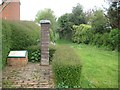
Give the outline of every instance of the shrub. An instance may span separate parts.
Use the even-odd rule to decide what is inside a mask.
[[[41,49],[39,43],[38,45],[34,45],[27,48],[28,52],[28,57],[29,61],[36,62],[40,61],[41,53]],[[56,47],[52,45],[50,45],[49,50],[49,60],[51,63],[53,55],[55,52],[56,51]]]
[[[115,29],[111,30],[111,31],[109,35],[110,43],[110,48],[113,50],[117,49],[118,51],[118,47],[120,44],[119,36],[120,34],[120,30],[118,29]]]
[[[73,32],[72,41],[76,43],[77,43],[92,44],[97,46],[98,47],[104,46],[106,49],[115,50],[119,50],[120,42],[119,38],[118,40],[120,34],[120,30],[118,29],[107,30],[106,28],[106,31],[103,33],[104,32],[100,33],[95,33],[94,30],[93,26],[92,29],[90,25],[80,24],[79,26],[77,25],[73,25]],[[111,32],[108,32],[109,31]]]
[[[31,53],[31,58],[29,59],[33,62],[40,62],[40,56],[41,58],[40,50],[37,50]]]
[[[55,45],[51,45],[50,43],[49,50],[49,58],[50,64],[52,62],[53,58],[53,56],[56,50],[56,46]]]
[[[80,87],[80,80],[81,70],[82,66],[79,58],[75,53],[73,49],[66,46],[60,46],[62,47],[58,47],[53,57],[52,66],[53,71],[55,79],[55,83],[57,88],[75,88]]]
[[[40,61],[40,45],[33,45],[27,48],[28,52],[28,60],[32,62],[36,62]]]
[[[89,25],[83,24],[78,25],[80,26],[73,25],[73,34],[72,38],[73,42],[82,43],[88,44],[90,41],[91,35],[91,31],[90,33],[91,26]]]

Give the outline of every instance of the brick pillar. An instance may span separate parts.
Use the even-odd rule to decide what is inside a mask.
[[[48,20],[42,20],[40,21],[41,27],[41,65],[49,65],[49,44],[50,40],[48,39],[50,39],[49,36],[49,35],[50,21]]]

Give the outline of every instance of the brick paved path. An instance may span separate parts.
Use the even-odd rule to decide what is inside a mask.
[[[17,88],[54,88],[53,77],[51,69],[51,66],[46,66],[46,67],[38,65],[40,64],[38,63],[28,63],[28,65],[24,67],[11,67],[9,66],[5,67],[5,68],[2,73],[2,87],[5,88],[10,88],[8,87]]]

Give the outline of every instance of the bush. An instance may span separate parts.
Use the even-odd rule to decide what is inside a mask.
[[[53,57],[52,66],[53,71],[55,79],[55,83],[57,88],[76,88],[80,87],[80,80],[81,70],[82,66],[79,58],[75,53],[73,49],[66,46],[60,46],[62,47],[58,47]]]
[[[82,43],[88,44],[90,42],[91,36],[92,33],[90,32],[91,26],[89,25],[83,24],[78,25],[80,26],[73,25],[73,34],[72,38],[73,42]]]
[[[118,29],[114,29],[110,30],[110,31],[109,33],[107,29],[106,28],[106,32],[102,33],[94,33],[93,26],[92,29],[90,25],[80,24],[82,25],[77,26],[79,25],[73,25],[73,32],[72,41],[76,43],[77,43],[92,44],[97,46],[98,47],[104,46],[106,49],[113,50],[120,50],[118,49],[120,45],[120,40],[118,39],[120,34],[120,30]]]
[[[41,49],[39,43],[38,45],[34,45],[27,48],[28,52],[28,57],[29,61],[34,62],[40,62],[41,53]],[[49,59],[50,63],[51,63],[54,52],[55,54],[56,48],[56,47],[52,45],[50,45],[49,50]]]
[[[34,51],[32,54],[31,52],[31,56],[30,60],[33,62],[40,62],[40,56],[41,58],[40,50],[38,50]]]
[[[40,56],[41,58],[40,49],[40,45],[34,45],[32,46],[31,46],[27,48],[28,52],[28,60],[32,62],[38,62],[39,61],[40,63]]]
[[[56,46],[55,45],[51,45],[50,43],[49,50],[49,58],[50,64],[52,62],[53,58],[53,56],[56,50]]]
[[[120,44],[119,36],[120,34],[120,30],[118,29],[115,29],[111,30],[111,31],[109,35],[110,44],[109,47],[113,50],[117,49],[118,51],[118,47]]]

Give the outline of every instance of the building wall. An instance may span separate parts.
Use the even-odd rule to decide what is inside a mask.
[[[10,2],[3,10],[0,14],[0,18],[7,20],[20,20],[20,2]],[[6,2],[2,5],[3,6],[4,6]],[[19,1],[20,0],[18,0],[18,1]],[[0,8],[1,8],[1,7],[0,6]]]

